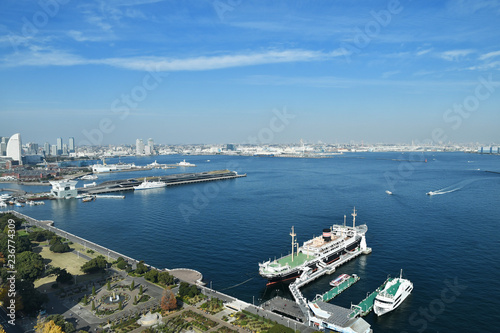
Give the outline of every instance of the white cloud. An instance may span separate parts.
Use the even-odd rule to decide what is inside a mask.
[[[147,71],[151,70],[160,71],[197,71],[257,65],[279,63],[296,62],[319,61],[330,59],[334,57],[343,56],[342,52],[337,50],[327,53],[316,51],[296,49],[277,51],[275,50],[258,53],[236,54],[212,56],[204,56],[189,58],[175,58],[151,56],[120,58],[87,59],[64,51],[32,47],[27,51],[21,54],[11,55],[4,57],[0,62],[3,67],[36,66],[63,66],[86,65],[104,65],[131,70],[136,70]]]
[[[421,50],[416,53],[417,56],[421,56],[426,54],[430,52],[431,51],[433,50],[431,49],[423,49],[425,50]]]
[[[479,58],[480,60],[484,60],[489,58],[494,57],[500,56],[500,51],[493,51],[495,52],[491,52],[481,55]]]
[[[392,76],[400,73],[400,71],[398,70],[394,71],[388,71],[383,73],[381,77],[384,79],[386,79]]]
[[[93,41],[102,41],[108,39],[103,36],[84,36],[84,35],[81,31],[71,30],[67,32],[67,35],[72,38],[76,41],[80,42]]]
[[[440,57],[445,60],[450,61],[457,61],[476,51],[469,49],[462,49],[460,50],[452,50],[443,52],[439,54]]]

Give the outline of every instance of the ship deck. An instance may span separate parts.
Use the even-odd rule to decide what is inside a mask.
[[[311,260],[315,258],[315,256],[309,255],[307,255],[301,252],[297,253],[299,254],[294,254],[293,258],[293,262],[292,260],[292,256],[291,254],[283,257],[277,260],[276,259],[276,264],[272,264],[269,266],[273,267],[273,265],[277,265],[286,266],[287,264],[292,268],[294,268],[303,264],[306,262]]]

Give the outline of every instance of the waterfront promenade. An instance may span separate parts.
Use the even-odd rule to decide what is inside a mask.
[[[178,268],[174,269],[166,270],[179,280],[193,284],[197,284],[201,290],[203,294],[209,297],[215,297],[225,302],[226,306],[235,311],[245,310],[249,312],[274,321],[285,326],[308,333],[316,331],[303,323],[274,312],[272,308],[266,309],[264,303],[261,307],[248,303],[237,298],[217,291],[203,285],[201,273],[188,268]],[[24,214],[11,210],[3,213],[10,213],[26,221],[29,226],[36,226],[53,232],[60,236],[65,238],[74,243],[80,244],[86,248],[97,252],[103,255],[110,261],[122,257],[135,267],[139,261],[115,251],[60,229],[53,226],[54,222],[50,220],[38,220]],[[79,322],[77,326],[82,328],[81,324],[87,323],[89,327],[96,328],[104,319],[98,318],[75,303],[75,299],[64,302],[54,309],[54,313],[61,313],[67,318],[78,318],[83,322]],[[153,299],[147,304],[140,307],[144,310],[153,306],[161,299],[162,288],[140,277],[141,278],[133,278],[137,284],[142,284],[146,286],[149,292],[153,294]],[[109,316],[106,320],[113,320],[130,317],[135,310],[132,310]],[[115,276],[119,276],[124,279],[124,283],[129,284],[132,279],[124,272],[116,271],[111,269]],[[84,254],[77,252],[77,254],[87,259],[91,259]],[[50,296],[53,303],[58,303],[54,296]],[[156,268],[146,264],[149,268],[158,269]],[[178,288],[174,288],[175,293]]]

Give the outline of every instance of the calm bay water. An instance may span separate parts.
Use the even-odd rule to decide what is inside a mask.
[[[287,296],[286,288],[266,288],[266,281],[258,276],[258,263],[290,251],[290,227],[294,226],[300,243],[320,233],[323,228],[335,223],[343,223],[344,213],[352,224],[351,212],[355,205],[358,211],[357,224],[368,224],[367,244],[374,250],[371,255],[361,257],[339,268],[334,276],[343,273],[358,274],[362,279],[334,300],[334,304],[349,307],[351,303],[356,304],[383,282],[389,274],[398,276],[400,268],[414,284],[414,291],[396,311],[379,318],[372,314],[365,318],[376,332],[455,332],[478,331],[493,332],[500,319],[500,279],[499,228],[500,220],[500,174],[488,173],[484,170],[500,171],[500,156],[494,156],[458,153],[428,153],[424,155],[393,153],[357,153],[326,159],[303,159],[209,156],[186,156],[189,162],[197,164],[196,168],[183,168],[99,175],[99,181],[186,172],[195,172],[228,168],[249,175],[245,178],[126,194],[126,200],[100,199],[90,203],[83,203],[79,200],[48,201],[45,206],[14,208],[37,219],[51,219],[60,228],[160,268],[188,267],[199,270],[215,289],[255,303],[278,294]],[[326,276],[301,290],[308,299],[329,289],[328,282],[334,277]],[[185,157],[177,156],[159,156],[154,158],[122,158],[121,161],[145,165],[156,159],[159,163],[176,163]],[[427,159],[428,163],[413,163],[397,161],[408,159]],[[24,190],[37,192],[48,188],[25,186]],[[427,197],[426,192],[437,190],[447,193]],[[393,191],[393,196],[385,194],[386,189]]]

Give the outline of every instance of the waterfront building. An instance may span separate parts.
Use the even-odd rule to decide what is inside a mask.
[[[6,148],[6,156],[11,158],[15,161],[17,161],[20,165],[22,164],[21,151],[21,145],[22,145],[20,133],[17,133],[12,136],[11,137],[8,142]]]
[[[65,198],[75,198],[77,195],[77,191],[76,187],[77,181],[69,180],[63,180],[61,181],[50,181],[52,188],[50,193],[56,198],[60,199]]]
[[[145,149],[144,144],[142,139],[137,139],[136,142],[136,155],[143,155],[145,151]]]

